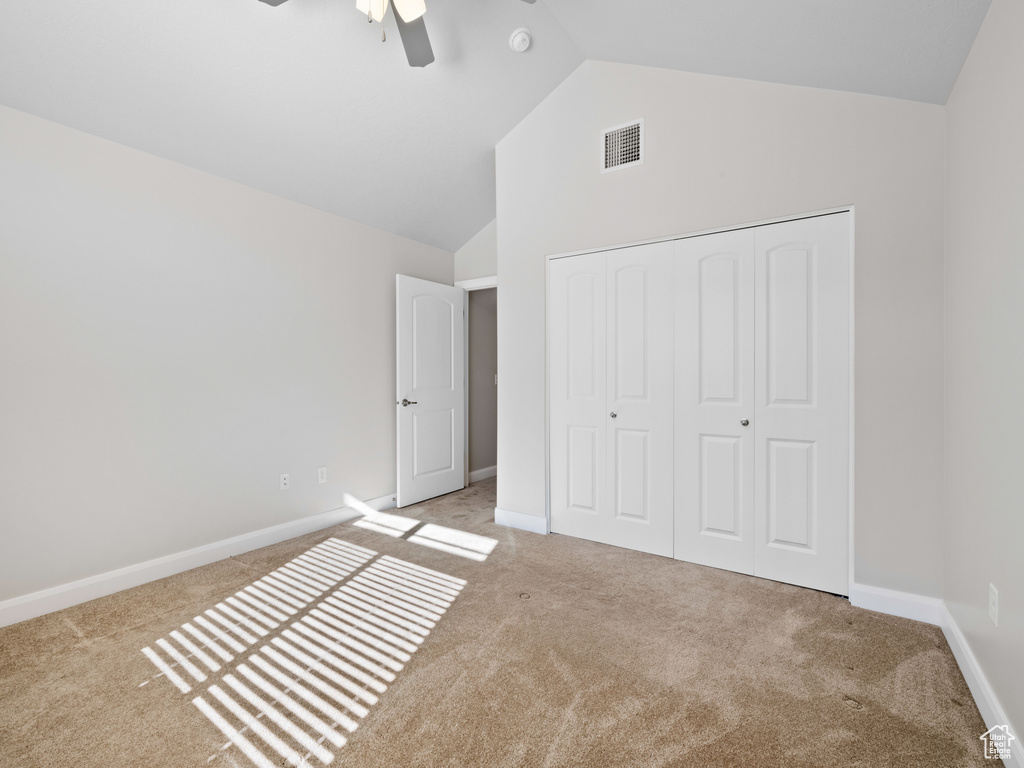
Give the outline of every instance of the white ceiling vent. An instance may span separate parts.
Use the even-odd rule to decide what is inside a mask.
[[[605,130],[602,135],[602,150],[603,156],[602,173],[608,172],[643,163],[643,131],[644,121],[642,119]]]

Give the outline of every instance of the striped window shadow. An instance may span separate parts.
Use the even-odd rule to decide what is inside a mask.
[[[248,614],[250,627],[240,620],[233,625],[251,639],[229,630],[230,613],[217,620],[207,613],[153,644],[163,653],[145,649],[146,656],[156,655],[164,666],[160,673],[186,693],[197,683],[205,682],[205,690],[191,701],[226,739],[221,751],[236,750],[259,768],[284,764],[299,766],[328,765],[399,675],[466,585],[466,581],[389,556],[371,558],[317,601],[272,629]],[[259,590],[287,605],[291,604],[263,588]],[[269,607],[284,610],[255,595]],[[229,605],[239,617],[244,612]],[[244,605],[254,605],[235,595]]]
[[[228,663],[299,613],[375,557],[377,552],[332,537],[320,543],[303,554],[246,587],[154,643],[155,647],[142,648],[142,652],[158,670],[156,677],[165,677],[183,693],[188,693],[196,683],[203,683],[211,673],[220,672],[222,663]]]

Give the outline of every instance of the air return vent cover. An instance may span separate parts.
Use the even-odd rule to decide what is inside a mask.
[[[602,136],[602,144],[603,158],[602,173],[643,163],[643,119],[604,130]]]

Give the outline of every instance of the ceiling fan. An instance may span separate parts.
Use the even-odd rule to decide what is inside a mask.
[[[382,22],[391,4],[395,9],[394,15],[409,64],[414,67],[424,67],[435,60],[423,18],[426,11],[425,0],[356,0],[357,10],[366,15],[368,22]],[[260,0],[268,5],[275,6],[283,4],[286,0]],[[386,37],[382,29],[382,41]]]
[[[368,22],[382,22],[390,6],[394,6],[395,11],[394,16],[409,65],[415,67],[425,67],[435,60],[423,18],[426,11],[425,0],[356,0],[357,10],[366,15]],[[278,7],[287,0],[259,0],[269,5]],[[537,0],[523,0],[528,3],[534,4]],[[381,41],[386,39],[382,27]]]
[[[424,0],[356,0],[356,9],[366,15],[368,22],[382,22],[390,5],[394,6],[394,16],[410,67],[424,67],[435,60],[423,18],[426,8]],[[383,26],[381,40],[385,40]]]

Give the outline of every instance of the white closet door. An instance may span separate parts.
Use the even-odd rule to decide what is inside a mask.
[[[753,423],[756,440],[755,482],[755,575],[830,592],[849,594],[849,513],[850,324],[850,215],[845,213],[758,227],[755,242],[756,320],[755,410]]]
[[[663,243],[555,260],[549,264],[549,376],[550,383],[551,531],[666,556],[672,555],[672,446],[672,245]]]
[[[608,252],[608,312],[609,324],[607,380],[608,437],[607,452],[609,507],[608,543],[670,557],[673,553],[673,318],[672,243],[656,243]]]
[[[753,487],[754,434],[753,369],[754,357],[753,276],[754,232],[753,228],[676,241],[676,308],[675,488],[676,494],[675,558],[748,574],[753,573],[754,554]]]
[[[550,261],[548,280],[550,466],[551,531],[599,541],[604,533],[603,517],[607,515],[604,484],[606,457],[606,359],[607,337],[606,260],[604,252]]]

